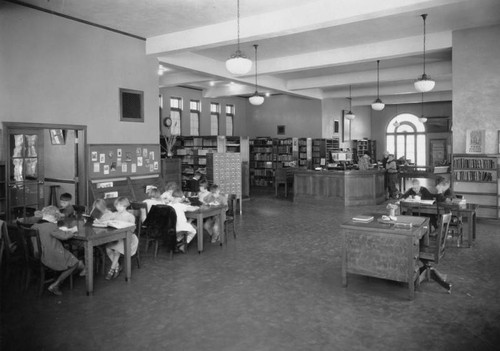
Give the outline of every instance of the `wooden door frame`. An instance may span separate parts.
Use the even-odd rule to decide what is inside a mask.
[[[5,162],[8,163],[10,155],[8,153],[10,140],[7,138],[9,130],[14,129],[38,129],[42,130],[49,129],[63,129],[79,131],[83,131],[83,140],[80,140],[81,136],[79,136],[77,140],[78,147],[82,147],[83,160],[79,160],[83,167],[83,169],[78,172],[79,174],[78,185],[82,187],[82,193],[85,194],[84,202],[87,206],[88,202],[87,169],[87,161],[88,157],[87,152],[87,125],[60,124],[40,123],[12,122],[2,122],[3,126],[4,147],[5,157]],[[9,167],[6,163],[6,171]],[[5,174],[7,178],[9,175]]]

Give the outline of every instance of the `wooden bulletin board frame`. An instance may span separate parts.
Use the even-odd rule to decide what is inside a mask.
[[[88,144],[88,172],[90,180],[99,179],[115,178],[146,175],[161,174],[160,144]]]

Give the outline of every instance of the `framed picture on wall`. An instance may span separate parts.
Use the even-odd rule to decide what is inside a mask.
[[[473,154],[481,154],[485,152],[485,130],[466,130],[466,153]]]
[[[351,120],[345,118],[346,111],[344,110],[342,110],[342,123],[343,121],[342,130],[342,142],[350,141],[351,139]]]
[[[278,125],[277,128],[277,135],[285,135],[285,126],[283,125]]]
[[[120,88],[119,91],[120,117],[120,121],[131,122],[144,122],[144,91]]]
[[[49,130],[51,142],[52,145],[64,145],[65,143],[65,131],[62,129],[51,129]]]

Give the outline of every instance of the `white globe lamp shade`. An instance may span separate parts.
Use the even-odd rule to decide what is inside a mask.
[[[435,86],[435,81],[431,79],[430,78],[430,77],[424,74],[414,82],[414,86],[417,91],[422,93],[431,91]]]
[[[348,113],[344,115],[345,118],[349,120],[353,120],[355,119],[355,115],[350,111]]]
[[[420,118],[419,116],[419,121],[422,123],[426,123],[427,122],[427,118],[423,116],[421,116]]]
[[[380,111],[384,109],[385,108],[385,104],[378,98],[371,104],[372,109],[376,111]]]
[[[241,52],[237,52],[229,58],[226,62],[226,68],[231,74],[238,75],[243,75],[248,73],[251,69],[252,65],[252,61],[244,56],[243,56]]]
[[[254,95],[253,95],[249,98],[249,102],[253,105],[258,106],[258,105],[262,105],[264,101],[264,97],[260,95],[256,92],[255,91]]]

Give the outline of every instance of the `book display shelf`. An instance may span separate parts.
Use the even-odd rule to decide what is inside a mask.
[[[499,219],[500,212],[500,198],[499,189],[498,168],[500,155],[453,154],[452,173],[453,189],[455,193],[463,196],[468,202],[478,204],[479,208],[477,212],[478,217]]]
[[[259,138],[250,140],[250,186],[271,186],[274,184],[275,168],[275,162],[273,150],[273,139],[269,138]]]

